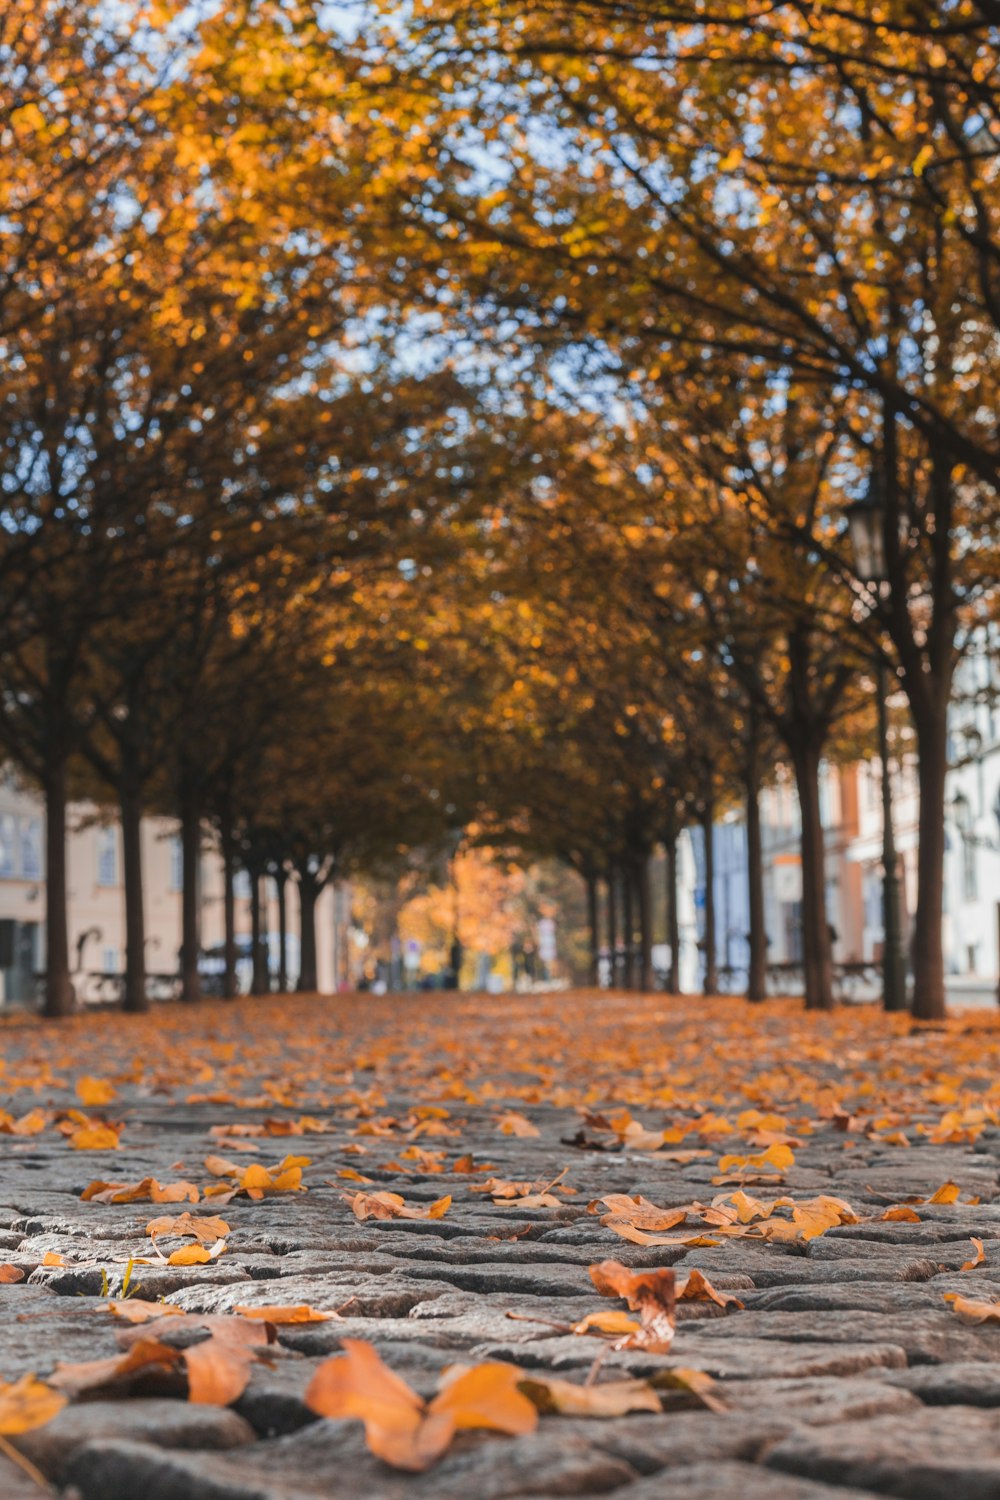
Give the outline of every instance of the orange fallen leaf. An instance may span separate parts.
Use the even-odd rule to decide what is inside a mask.
[[[589,1334],[593,1331],[604,1334],[619,1336],[637,1332],[641,1325],[622,1311],[614,1311],[602,1312],[598,1311],[587,1315],[572,1327],[573,1334],[582,1335]]]
[[[677,1301],[710,1301],[723,1308],[732,1307],[743,1310],[744,1305],[733,1293],[717,1290],[703,1273],[696,1269],[692,1269],[681,1284],[677,1287]]]
[[[315,1323],[330,1320],[339,1320],[341,1315],[335,1311],[319,1311],[306,1304],[296,1305],[268,1305],[257,1307],[238,1305],[233,1309],[234,1313],[245,1318],[261,1320],[280,1326]]]
[[[167,1264],[185,1266],[209,1263],[219,1257],[228,1248],[225,1240],[220,1238],[209,1246],[198,1243],[183,1246],[171,1252],[167,1257]]]
[[[57,1364],[49,1381],[53,1386],[74,1396],[101,1389],[129,1379],[140,1371],[155,1365],[170,1367],[175,1366],[181,1361],[183,1352],[144,1334],[131,1345],[124,1354],[89,1361]]]
[[[661,1209],[640,1195],[632,1197],[622,1194],[607,1194],[600,1200],[610,1211],[609,1217],[616,1221],[625,1220],[636,1228],[649,1231],[666,1231],[685,1221],[686,1209]]]
[[[975,1253],[974,1257],[964,1263],[961,1267],[961,1271],[967,1271],[973,1269],[982,1264],[985,1259],[985,1253],[983,1241],[975,1237],[970,1237],[972,1243],[975,1248]]]
[[[113,1085],[108,1080],[85,1075],[78,1079],[75,1085],[75,1092],[85,1107],[97,1107],[108,1104],[114,1100],[117,1092]]]
[[[54,1252],[45,1252],[40,1263],[44,1267],[64,1267],[68,1264],[61,1254]]]
[[[34,1109],[20,1118],[14,1119],[8,1116],[0,1121],[0,1133],[4,1133],[16,1135],[32,1135],[40,1133],[45,1130],[49,1120],[49,1116],[39,1109]]]
[[[728,1154],[721,1157],[718,1163],[718,1169],[722,1174],[737,1170],[751,1169],[755,1171],[772,1171],[784,1174],[795,1162],[794,1152],[785,1144],[773,1144],[764,1151],[755,1155]]]
[[[344,1354],[325,1362],[315,1373],[304,1396],[310,1409],[325,1417],[361,1419],[364,1423],[367,1444],[375,1455],[395,1467],[415,1472],[425,1469],[448,1448],[455,1431],[468,1428],[485,1428],[515,1434],[530,1433],[538,1422],[535,1407],[516,1388],[522,1372],[516,1367],[493,1362],[459,1372],[429,1404],[423,1401],[410,1387],[384,1364],[372,1346],[360,1340],[343,1339]]]
[[[640,1329],[621,1341],[621,1348],[637,1347],[652,1352],[667,1352],[673,1340],[676,1291],[674,1272],[668,1268],[635,1273],[616,1261],[607,1260],[589,1267],[590,1276],[601,1295],[623,1297],[631,1310],[640,1313]]]
[[[956,1183],[949,1181],[938,1188],[927,1201],[931,1203],[948,1205],[954,1203],[958,1200],[960,1189]]]
[[[133,1324],[140,1324],[163,1317],[184,1315],[184,1310],[176,1305],[163,1302],[152,1302],[137,1298],[111,1299],[103,1305],[115,1316]]]
[[[536,1137],[540,1134],[538,1127],[523,1115],[516,1112],[509,1112],[498,1119],[497,1126],[501,1133],[521,1138]]]
[[[969,1299],[957,1293],[948,1293],[944,1295],[944,1300],[952,1305],[953,1310],[963,1322],[969,1324],[1000,1323],[1000,1300],[992,1301]]]
[[[195,1216],[186,1211],[176,1216],[160,1216],[148,1222],[145,1231],[147,1235],[154,1238],[159,1235],[192,1237],[202,1244],[209,1244],[227,1236],[230,1232],[230,1224],[219,1216]]]
[[[24,1270],[9,1263],[0,1264],[0,1283],[5,1284],[12,1284],[25,1279],[25,1274]]]
[[[519,1388],[542,1413],[605,1418],[621,1417],[631,1412],[642,1411],[659,1413],[662,1409],[660,1398],[648,1381],[641,1379],[625,1379],[580,1386],[564,1379],[534,1374],[521,1379]]]
[[[76,1129],[68,1138],[68,1143],[73,1149],[89,1151],[112,1150],[119,1149],[119,1130],[105,1122],[91,1122]]]
[[[98,1181],[91,1182],[81,1195],[82,1201],[91,1201],[106,1204],[122,1204],[145,1200],[158,1203],[168,1203],[185,1201],[198,1202],[200,1195],[198,1187],[191,1182],[181,1181],[160,1185],[154,1177],[147,1177],[135,1184]]]
[[[33,1374],[26,1374],[16,1381],[9,1383],[0,1383],[0,1435],[10,1436],[33,1430],[48,1423],[67,1404],[67,1397],[49,1384],[41,1381]]]
[[[911,1222],[918,1223],[922,1222],[919,1215],[910,1207],[902,1205],[897,1205],[887,1209],[881,1216],[882,1221],[897,1222]]]
[[[637,1228],[628,1219],[619,1219],[609,1215],[601,1218],[601,1224],[629,1242],[646,1246],[681,1245],[691,1248],[716,1246],[719,1241],[701,1233],[696,1233],[685,1236],[676,1236],[652,1234]]]
[[[452,1200],[450,1195],[436,1200],[426,1208],[409,1207],[401,1195],[382,1191],[370,1194],[359,1191],[353,1194],[344,1194],[344,1201],[348,1203],[357,1218],[364,1220],[369,1218],[384,1219],[400,1218],[413,1220],[442,1218],[451,1206]]]

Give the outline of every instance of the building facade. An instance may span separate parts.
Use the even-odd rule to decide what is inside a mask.
[[[79,803],[70,809],[67,854],[70,953],[74,984],[81,1001],[111,999],[124,964],[125,942],[121,830],[105,809]],[[0,998],[7,1003],[27,1003],[33,998],[44,963],[45,886],[44,881],[44,806],[40,797],[9,772],[0,775]],[[168,993],[178,973],[181,938],[181,844],[175,821],[148,817],[141,825],[147,965],[152,993]],[[222,860],[208,841],[201,855],[199,889],[202,945],[207,954],[220,953],[224,937],[224,892]],[[316,911],[319,989],[333,993],[335,960],[342,964],[343,930],[346,922],[344,892],[326,888],[319,899]],[[249,986],[251,917],[249,878],[242,870],[236,877],[236,922],[242,987]],[[267,880],[263,911],[272,973],[277,973],[279,959],[278,906],[274,880]],[[299,926],[294,881],[288,881],[287,969],[293,985],[299,972]]]

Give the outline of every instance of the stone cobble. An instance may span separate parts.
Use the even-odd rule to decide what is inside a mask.
[[[150,1392],[75,1402],[46,1426],[11,1440],[55,1489],[80,1500],[524,1500],[614,1493],[625,1499],[856,1500],[881,1494],[915,1500],[997,1500],[1000,1478],[1000,1326],[965,1326],[944,1301],[946,1293],[1000,1299],[1000,1134],[991,1126],[971,1140],[893,1150],[818,1113],[796,1142],[793,1167],[747,1192],[803,1199],[830,1192],[848,1201],[861,1220],[796,1244],[737,1238],[706,1246],[632,1244],[601,1223],[603,1194],[641,1194],[665,1209],[733,1191],[714,1182],[727,1139],[688,1161],[595,1136],[574,1102],[551,1105],[546,1082],[532,1102],[512,1067],[509,1094],[496,1073],[487,1099],[415,1081],[409,1092],[390,1069],[369,1120],[350,1101],[379,1081],[378,1072],[331,1079],[323,1101],[201,1099],[187,1082],[163,1099],[148,1079],[118,1078],[109,1117],[125,1126],[115,1152],[72,1151],[58,1133],[0,1136],[0,1258],[25,1278],[0,1287],[0,1375],[4,1380],[118,1352],[107,1296],[119,1292],[131,1257],[133,1292],[203,1314],[280,1303],[340,1311],[340,1320],[279,1327],[270,1363],[258,1365],[232,1409],[193,1405]],[[367,1450],[360,1424],[316,1418],[303,1399],[311,1375],[347,1335],[365,1340],[422,1395],[432,1395],[444,1366],[497,1358],[581,1382],[601,1355],[600,1380],[686,1366],[714,1377],[718,1410],[673,1409],[613,1419],[547,1416],[529,1437],[464,1432],[432,1470],[416,1475],[390,1469]],[[222,1213],[231,1226],[225,1252],[208,1265],[171,1266],[152,1258],[145,1223],[191,1205],[99,1204],[80,1200],[91,1180],[207,1180],[206,1155],[275,1162],[290,1150],[308,1157],[304,1191],[191,1209]],[[587,1267],[610,1257],[632,1268],[698,1269],[743,1300],[742,1310],[682,1303],[670,1354],[608,1350],[608,1340],[567,1331],[600,1306]],[[358,1221],[346,1200],[360,1185],[341,1173],[353,1170],[420,1209],[450,1192],[454,1202],[441,1219]],[[544,1184],[563,1174],[558,1208],[523,1208],[470,1190],[487,1177]],[[306,1111],[321,1129],[302,1136],[219,1140],[219,1127],[295,1121]],[[6,1098],[8,1110],[70,1108],[75,1101],[56,1084]],[[960,1186],[959,1202],[914,1204],[914,1221],[884,1221],[885,1206],[930,1196],[946,1180]],[[6,1069],[45,1049],[38,1030],[5,1033]],[[0,1458],[0,1494],[11,1500],[40,1491],[9,1459]],[[561,1023],[567,1047],[576,1029],[608,1002],[577,997]],[[426,1171],[398,1156],[411,1144],[447,1155],[446,1171]],[[413,1136],[415,1111],[439,1109],[446,1134]],[[531,1007],[510,1002],[506,1019],[512,1036],[530,1034]],[[341,1052],[352,1048],[350,1010],[329,1011]],[[640,1110],[645,1128],[677,1127],[676,1109]],[[419,1047],[431,1048],[448,1011],[425,1014]],[[504,1134],[506,1111],[525,1117],[538,1134]],[[479,1170],[459,1175],[449,1169],[459,1154],[471,1154]],[[984,1245],[983,1263],[965,1272],[975,1235]],[[401,1023],[387,1004],[381,1007],[385,1036]],[[915,1100],[910,1122],[941,1115]],[[274,1042],[273,1077],[282,1073],[281,1037]],[[205,1007],[203,1027],[220,1026],[218,1009]],[[710,1108],[738,1110],[742,1102],[713,1098]],[[365,1015],[365,1046],[380,1023]],[[384,1135],[358,1133],[373,1120]]]

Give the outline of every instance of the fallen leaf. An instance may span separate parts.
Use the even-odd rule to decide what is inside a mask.
[[[103,1122],[92,1122],[75,1130],[68,1138],[69,1145],[74,1149],[89,1151],[114,1150],[119,1149],[119,1130]]]
[[[296,1305],[268,1305],[257,1307],[238,1305],[233,1309],[234,1313],[245,1318],[265,1321],[277,1326],[318,1323],[329,1320],[341,1319],[337,1311],[319,1311],[306,1304]]]
[[[521,1379],[519,1388],[543,1414],[558,1414],[604,1418],[620,1417],[634,1411],[662,1412],[661,1401],[655,1390],[645,1379],[625,1379],[587,1385],[579,1385],[555,1377],[532,1375]]]
[[[710,1301],[723,1308],[732,1307],[743,1310],[744,1305],[733,1293],[717,1290],[703,1273],[696,1269],[691,1269],[676,1290],[676,1301]]]
[[[25,1279],[25,1274],[24,1270],[9,1263],[0,1264],[0,1284],[12,1284]]]
[[[579,1335],[589,1334],[594,1331],[607,1335],[620,1336],[637,1332],[641,1325],[622,1311],[599,1311],[588,1314],[572,1327],[572,1333]]]
[[[154,1177],[147,1177],[135,1184],[98,1181],[90,1183],[81,1195],[82,1201],[90,1201],[107,1204],[121,1204],[144,1200],[159,1203],[166,1203],[186,1201],[197,1202],[200,1196],[199,1188],[191,1182],[183,1181],[160,1185]]]
[[[1000,1323],[1000,1300],[990,1301],[970,1299],[956,1293],[948,1293],[944,1295],[944,1300],[952,1305],[953,1310],[963,1322],[969,1324]]]
[[[227,1244],[225,1240],[220,1238],[210,1246],[197,1243],[181,1247],[171,1252],[167,1258],[167,1264],[184,1266],[208,1263],[217,1258],[226,1250]]]
[[[918,1223],[922,1222],[919,1215],[911,1208],[907,1206],[895,1206],[887,1209],[881,1216],[881,1221],[900,1222],[909,1222]]]
[[[146,1335],[133,1342],[124,1354],[88,1361],[73,1363],[58,1363],[50,1380],[51,1385],[74,1396],[102,1389],[129,1379],[138,1372],[154,1365],[173,1367],[181,1361],[183,1352]]]
[[[522,1114],[514,1112],[508,1112],[497,1121],[497,1126],[501,1133],[521,1138],[537,1137],[540,1133],[537,1127]]]
[[[176,1305],[163,1302],[152,1302],[137,1298],[112,1299],[102,1304],[115,1316],[133,1324],[141,1324],[164,1317],[184,1315],[184,1310]]]
[[[618,1296],[625,1299],[630,1309],[640,1314],[640,1329],[621,1340],[620,1348],[637,1347],[652,1352],[664,1353],[669,1349],[674,1336],[675,1276],[671,1268],[635,1273],[616,1261],[606,1260],[589,1267],[590,1276],[598,1291],[604,1296]]]
[[[426,1208],[409,1207],[401,1195],[382,1191],[370,1194],[359,1191],[353,1194],[344,1194],[344,1201],[348,1203],[357,1218],[364,1220],[369,1218],[384,1219],[398,1218],[414,1220],[442,1218],[451,1206],[452,1200],[450,1195],[436,1200]]]
[[[975,1237],[970,1237],[972,1243],[975,1248],[975,1254],[973,1258],[965,1262],[961,1267],[961,1271],[967,1271],[975,1268],[984,1262],[985,1258],[985,1253],[983,1241]]]
[[[219,1216],[195,1216],[186,1211],[178,1216],[160,1216],[148,1222],[145,1231],[148,1236],[154,1238],[159,1235],[187,1237],[193,1237],[201,1244],[209,1244],[227,1236],[230,1232],[230,1224]]]
[[[0,1383],[0,1435],[10,1436],[33,1430],[48,1423],[67,1403],[67,1396],[31,1374],[26,1374],[13,1383]]]
[[[600,1201],[609,1209],[610,1215],[615,1221],[626,1220],[636,1228],[649,1231],[666,1231],[685,1221],[686,1209],[661,1209],[640,1195],[633,1197],[621,1194],[607,1194]]]
[[[44,1267],[64,1267],[68,1264],[65,1259],[61,1254],[49,1251],[44,1254],[40,1263]]]
[[[949,1180],[936,1190],[926,1202],[945,1205],[955,1203],[958,1199],[960,1190],[958,1185]]]
[[[116,1096],[116,1090],[109,1080],[84,1075],[76,1081],[75,1092],[85,1107],[98,1107],[112,1102]]]
[[[754,1155],[729,1154],[719,1158],[718,1169],[722,1174],[737,1170],[751,1169],[755,1171],[773,1171],[782,1174],[793,1165],[795,1160],[794,1154],[788,1146],[783,1144],[776,1144],[768,1147],[764,1152]]]
[[[372,1346],[359,1340],[342,1339],[343,1354],[320,1365],[306,1391],[305,1400],[310,1409],[325,1417],[362,1419],[369,1450],[392,1466],[415,1472],[423,1470],[446,1450],[456,1430],[481,1426],[515,1434],[532,1431],[538,1419],[532,1404],[515,1389],[522,1373],[515,1367],[491,1362],[460,1373],[428,1404],[383,1363]]]

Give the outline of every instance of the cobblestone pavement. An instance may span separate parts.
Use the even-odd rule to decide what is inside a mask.
[[[866,1011],[813,1020],[791,1006],[577,995],[562,997],[279,1000],[164,1008],[151,1018],[85,1017],[51,1030],[29,1023],[1,1029],[0,1097],[10,1117],[0,1141],[0,1258],[24,1278],[0,1286],[0,1374],[5,1380],[118,1353],[122,1322],[109,1311],[132,1256],[139,1296],[203,1314],[278,1303],[341,1311],[342,1320],[285,1325],[231,1407],[191,1404],[142,1377],[69,1404],[48,1424],[12,1440],[56,1488],[87,1500],[289,1500],[293,1497],[489,1500],[612,1493],[633,1499],[849,1500],[864,1495],[985,1500],[1000,1496],[1000,1324],[965,1324],[945,1297],[1000,1298],[1000,1144],[996,1025],[979,1018],[924,1032]],[[346,1335],[371,1342],[387,1364],[428,1397],[447,1364],[499,1360],[582,1383],[600,1355],[599,1381],[686,1366],[714,1377],[713,1406],[664,1394],[664,1410],[614,1418],[546,1414],[528,1437],[463,1431],[437,1465],[418,1475],[392,1469],[368,1453],[360,1422],[318,1419],[303,1400],[311,1375]],[[599,1297],[587,1268],[609,1258],[634,1268],[698,1269],[743,1306],[682,1300],[670,1353],[611,1348],[609,1338],[569,1331],[588,1314],[626,1305]],[[213,1156],[273,1167],[290,1154],[306,1157],[300,1190],[168,1205],[82,1201],[92,1181],[234,1186],[204,1163]],[[204,1265],[170,1265],[151,1250],[148,1221],[184,1211],[225,1216],[226,1250]],[[634,1243],[607,1224],[609,1194],[641,1195],[661,1209],[688,1208],[688,1218],[654,1243]],[[851,1209],[823,1232],[787,1204],[721,1233],[739,1188],[750,1198],[839,1199]],[[452,1196],[441,1218],[357,1218],[353,1194],[395,1191],[415,1210]],[[556,1206],[527,1206],[473,1189],[491,1179],[549,1189]],[[98,1118],[122,1126],[117,1150],[74,1149],[72,1135]],[[41,1491],[12,1460],[0,1457],[0,1495],[25,1500]],[[717,1204],[720,1233],[692,1206]],[[725,1155],[764,1160],[719,1167]]]

